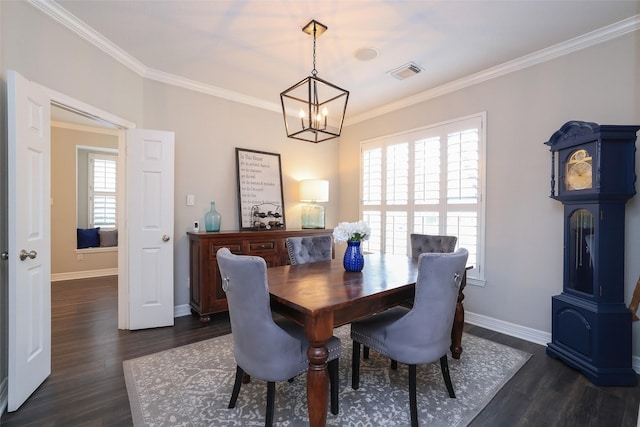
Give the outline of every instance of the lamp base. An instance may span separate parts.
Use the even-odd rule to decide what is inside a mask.
[[[301,228],[306,229],[325,229],[325,211],[324,207],[316,204],[307,204],[302,207],[302,223]]]

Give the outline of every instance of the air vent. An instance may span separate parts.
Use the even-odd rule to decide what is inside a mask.
[[[387,74],[399,80],[402,80],[413,76],[421,72],[423,70],[416,64],[412,62],[387,72]]]

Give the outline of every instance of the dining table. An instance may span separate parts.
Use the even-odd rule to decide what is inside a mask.
[[[302,325],[309,344],[308,352],[309,366],[307,373],[307,396],[309,423],[311,427],[326,426],[327,415],[329,379],[327,369],[328,352],[326,344],[333,334],[334,328],[354,322],[390,308],[413,300],[418,272],[417,259],[402,255],[372,253],[365,255],[364,269],[360,272],[349,272],[344,269],[342,259],[268,268],[267,273],[272,311]],[[463,298],[461,285],[452,334],[452,351],[456,350],[454,357],[459,358],[462,350],[460,345],[465,312],[460,313]]]

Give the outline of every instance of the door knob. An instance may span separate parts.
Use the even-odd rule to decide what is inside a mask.
[[[28,252],[24,249],[20,251],[20,255],[19,256],[21,261],[23,261],[27,259],[27,258],[34,259],[37,257],[37,252],[33,250],[29,252]]]
[[[8,253],[7,251],[3,251],[0,255],[0,259],[5,260],[9,259],[8,258]]]
[[[162,236],[162,240],[165,242],[169,241],[170,239],[170,237],[169,236],[165,234],[165,235]]]

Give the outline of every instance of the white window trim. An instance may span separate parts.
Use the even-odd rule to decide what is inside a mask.
[[[360,148],[360,162],[362,159],[362,149],[363,145],[367,144],[369,149],[375,145],[384,147],[390,143],[397,142],[407,138],[408,134],[427,131],[432,128],[441,127],[472,119],[480,119],[481,124],[479,129],[478,164],[479,179],[478,186],[478,217],[477,253],[476,256],[477,266],[467,272],[467,284],[478,286],[485,286],[486,282],[485,274],[486,244],[486,180],[487,170],[486,166],[487,128],[487,115],[486,111],[425,126],[391,134],[367,140],[361,141]],[[362,218],[364,210],[369,206],[364,206],[362,198],[360,198],[359,209],[359,217]],[[360,166],[360,183],[359,196],[361,197],[363,193],[362,170],[362,163]],[[394,210],[394,206],[386,206],[386,210],[390,211]],[[386,171],[383,171],[383,183],[386,179]],[[402,210],[408,210],[403,205]]]
[[[89,182],[88,189],[88,203],[87,207],[88,211],[89,227],[95,227],[94,219],[93,204],[94,204],[93,197],[96,193],[101,194],[104,192],[96,192],[93,190],[94,166],[94,159],[107,160],[114,161],[116,166],[115,168],[117,174],[118,162],[118,155],[107,152],[90,152],[88,155],[88,160],[87,164],[88,168],[88,178]],[[117,228],[117,213],[118,187],[116,183],[116,190],[113,194],[116,199],[116,224],[112,227],[101,227],[101,229],[108,230],[112,230]]]

